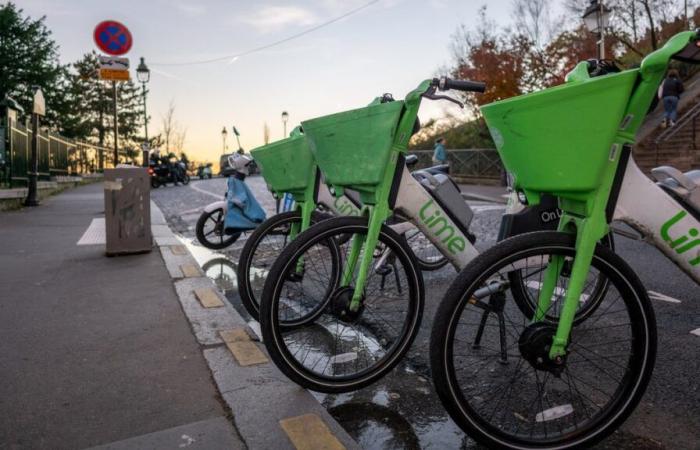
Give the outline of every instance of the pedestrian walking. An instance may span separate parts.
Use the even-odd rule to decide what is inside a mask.
[[[680,95],[681,95],[684,89],[677,70],[673,69],[670,69],[660,88],[660,96],[662,100],[664,108],[664,118],[661,125],[664,129],[667,126],[674,126],[677,119],[677,109]]]
[[[444,165],[448,164],[448,161],[446,148],[447,142],[444,137],[440,137],[435,141],[433,157],[432,158],[434,165]]]

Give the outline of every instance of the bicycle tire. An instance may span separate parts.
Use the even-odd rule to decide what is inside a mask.
[[[285,375],[300,386],[319,392],[336,393],[353,391],[373,383],[393,368],[408,350],[418,331],[422,315],[424,299],[422,274],[415,261],[415,257],[403,238],[384,224],[380,230],[379,242],[387,246],[400,261],[405,271],[408,288],[408,309],[405,322],[390,347],[383,352],[381,358],[376,364],[355,374],[339,376],[328,376],[316,373],[308,369],[294,357],[284,341],[285,326],[278,318],[281,292],[288,273],[307,250],[328,240],[335,243],[334,237],[349,234],[367,233],[368,227],[368,217],[339,217],[324,221],[307,230],[285,248],[271,269],[264,287],[260,305],[260,321],[263,339],[272,360]],[[327,359],[333,367],[337,362],[337,354]],[[330,300],[330,295],[323,300],[327,305]],[[340,328],[339,322],[336,318],[336,327]],[[326,311],[325,316],[334,314]]]
[[[505,240],[488,250],[466,267],[453,282],[438,309],[431,336],[430,357],[434,384],[441,401],[456,424],[476,441],[491,448],[526,449],[552,448],[561,449],[588,447],[603,439],[615,430],[632,412],[642,397],[652,373],[656,351],[656,327],[654,315],[647,293],[638,277],[626,262],[612,251],[599,244],[595,251],[592,266],[604,272],[620,295],[630,317],[629,327],[633,334],[630,344],[631,351],[622,384],[615,390],[613,399],[601,409],[601,413],[574,430],[568,429],[568,434],[558,439],[546,438],[546,420],[543,409],[540,422],[545,422],[545,440],[533,441],[532,430],[529,438],[515,437],[505,431],[506,427],[489,423],[475,411],[481,401],[487,405],[488,399],[473,397],[468,400],[460,389],[454,361],[455,355],[455,337],[459,319],[470,303],[474,290],[492,274],[522,258],[529,258],[536,254],[559,254],[571,257],[575,254],[575,235],[545,231],[525,234]],[[473,376],[480,372],[485,373],[486,379],[497,379],[498,374],[481,366],[469,377],[469,383],[479,386],[482,381]],[[466,351],[470,347],[476,352],[481,350],[460,338],[459,350]],[[503,406],[501,416],[519,423],[520,419],[511,417],[506,412],[511,410]],[[575,345],[574,326],[570,345]],[[587,336],[598,338],[598,332]],[[501,405],[502,398],[494,408]],[[574,395],[570,385],[569,392]]]
[[[266,220],[255,229],[246,241],[241,251],[238,263],[237,271],[237,280],[238,290],[242,303],[248,312],[255,320],[259,320],[259,302],[258,298],[259,294],[255,292],[251,278],[251,270],[255,259],[255,255],[264,239],[277,228],[283,227],[288,224],[301,222],[301,211],[290,211],[277,214]],[[312,225],[326,219],[333,217],[314,210],[311,219]],[[287,245],[286,241],[283,246],[277,250],[280,252]],[[258,282],[263,285],[265,277]]]
[[[197,239],[204,247],[215,250],[219,250],[227,247],[231,245],[240,237],[241,233],[235,233],[230,235],[226,235],[223,230],[224,211],[221,207],[208,212],[203,212],[200,216],[195,227],[195,232]],[[215,228],[210,232],[205,232],[205,226],[209,220],[215,221]],[[207,237],[212,233],[216,233],[218,240],[211,240]],[[216,232],[216,227],[220,227],[220,231]],[[215,214],[217,218],[213,218]]]

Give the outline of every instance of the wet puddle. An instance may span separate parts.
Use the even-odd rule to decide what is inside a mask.
[[[347,394],[324,394],[312,392],[319,402],[325,406],[329,412],[363,448],[373,450],[388,449],[416,449],[477,448],[474,443],[451,421],[433,390],[428,371],[424,364],[413,367],[411,359],[407,358],[380,381],[366,388]],[[194,239],[178,236],[189,250],[206,275],[211,278],[237,311],[260,336],[259,324],[250,317],[241,302],[237,290],[236,272],[238,254],[244,243],[240,240],[223,252],[212,251],[201,246]],[[361,338],[368,348],[379,347],[372,341],[376,338],[368,335]],[[350,354],[336,355],[336,358],[355,358]],[[418,350],[415,343],[413,350],[428,352],[427,348]],[[266,273],[265,269],[260,269],[261,277]]]

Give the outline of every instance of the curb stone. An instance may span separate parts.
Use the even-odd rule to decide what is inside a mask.
[[[300,441],[298,435],[289,435],[282,425],[290,420],[308,420],[309,429],[316,429],[319,420],[328,427],[329,433],[338,443],[336,448],[357,449],[361,448],[333,418],[311,393],[288,380],[271,362],[242,366],[238,363],[222,338],[222,331],[225,335],[233,330],[245,330],[252,338],[247,345],[255,345],[267,357],[264,346],[254,338],[255,333],[215,286],[214,282],[199,272],[198,276],[184,277],[180,266],[193,265],[199,270],[199,266],[188,250],[172,249],[183,244],[169,228],[162,213],[155,203],[151,200],[152,228],[155,245],[159,247],[162,258],[171,277],[180,303],[198,342],[203,348],[203,353],[221,396],[233,413],[234,424],[247,446],[252,449],[300,449],[314,444],[316,436],[308,436],[308,442]],[[199,289],[212,289],[225,306],[214,308],[205,308],[194,293]]]

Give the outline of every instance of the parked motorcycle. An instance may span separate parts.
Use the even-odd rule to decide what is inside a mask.
[[[212,168],[212,163],[208,163],[205,165],[200,165],[197,170],[197,175],[199,179],[211,179],[213,175]]]
[[[189,184],[190,178],[186,171],[186,165],[180,161],[173,162],[161,160],[150,160],[148,171],[151,178],[151,187],[155,189],[168,183],[172,183],[174,184],[181,183],[185,185]]]

